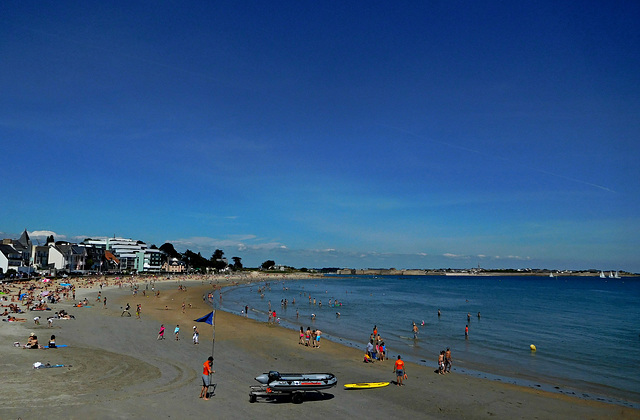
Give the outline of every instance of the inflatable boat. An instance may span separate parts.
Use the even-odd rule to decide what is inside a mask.
[[[337,384],[337,379],[332,373],[280,373],[276,371],[272,371],[265,373],[254,378],[260,383],[267,386],[273,390],[280,391],[313,391],[331,388]]]
[[[257,397],[272,398],[285,395],[291,396],[294,403],[298,403],[302,402],[305,393],[311,391],[318,391],[330,388],[336,386],[337,382],[337,378],[332,373],[280,373],[276,371],[272,371],[262,374],[254,378],[262,385],[256,386],[251,386],[250,398],[250,402],[255,402]]]

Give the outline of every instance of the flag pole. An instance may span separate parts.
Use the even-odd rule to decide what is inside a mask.
[[[211,356],[214,357],[215,336],[215,322],[216,312],[217,312],[214,308],[213,314],[212,333],[212,349]],[[215,357],[214,360],[215,362]]]

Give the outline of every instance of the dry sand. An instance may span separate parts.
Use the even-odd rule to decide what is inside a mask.
[[[29,320],[25,323],[0,323],[0,348],[2,380],[0,384],[0,419],[32,419],[45,416],[55,419],[204,418],[357,418],[421,418],[503,418],[551,419],[640,418],[640,410],[552,393],[454,373],[445,376],[434,374],[433,368],[407,363],[408,378],[403,388],[393,385],[383,388],[353,391],[343,390],[344,383],[394,381],[393,360],[368,364],[362,363],[362,351],[324,340],[319,350],[299,345],[297,332],[218,311],[216,317],[215,368],[214,382],[218,384],[215,395],[208,402],[199,398],[202,364],[211,353],[211,326],[199,323],[200,345],[193,345],[191,338],[193,320],[208,313],[211,309],[202,299],[202,294],[211,290],[211,286],[198,281],[180,282],[188,286],[187,292],[177,290],[177,281],[156,282],[161,297],[132,296],[128,288],[107,287],[101,293],[109,298],[107,310],[100,304],[86,308],[74,308],[71,301],[54,305],[56,311],[63,308],[76,316],[75,320],[56,320],[53,328],[33,325],[34,312],[21,315]],[[337,376],[340,385],[320,394],[310,393],[303,404],[297,405],[287,400],[248,402],[249,386],[257,384],[253,377],[270,370],[285,372],[331,372]],[[23,350],[12,345],[15,340],[24,343],[32,330],[43,342],[52,334],[57,335],[57,344],[69,344],[67,348],[40,350]],[[64,368],[33,370],[32,364],[37,362],[72,365]],[[86,296],[93,304],[97,293],[95,289],[78,289],[77,299]],[[120,307],[129,301],[133,317],[121,317]],[[155,340],[161,323],[167,328],[165,341]],[[181,340],[175,341],[172,332],[177,323],[181,328]],[[142,303],[142,318],[135,319],[135,306]],[[186,313],[182,314],[181,303],[187,303]]]

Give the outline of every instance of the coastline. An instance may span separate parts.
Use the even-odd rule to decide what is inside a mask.
[[[70,301],[54,305],[56,309],[63,308],[76,316],[76,320],[56,321],[53,329],[30,322],[1,325],[0,336],[5,344],[0,351],[7,372],[12,379],[0,385],[4,397],[0,405],[0,418],[27,418],[45,414],[67,418],[94,417],[98,418],[163,417],[210,414],[212,409],[221,417],[244,415],[251,418],[264,415],[266,409],[271,414],[286,418],[300,417],[301,407],[290,403],[248,403],[249,385],[255,385],[254,376],[269,370],[311,372],[333,372],[338,378],[338,386],[328,390],[321,396],[309,396],[302,409],[307,417],[318,418],[329,416],[367,416],[375,406],[376,417],[385,416],[431,418],[451,417],[486,418],[497,416],[504,418],[640,418],[640,410],[628,407],[588,400],[456,373],[444,376],[434,374],[432,367],[407,363],[408,380],[405,387],[390,386],[373,390],[347,391],[342,388],[345,383],[389,381],[395,380],[392,360],[370,364],[362,364],[362,351],[323,339],[320,350],[299,346],[296,332],[221,311],[216,312],[214,380],[218,385],[215,396],[209,401],[198,400],[201,364],[211,352],[210,325],[198,324],[201,345],[192,345],[190,336],[193,320],[210,312],[210,307],[201,297],[215,287],[222,287],[238,282],[266,280],[262,278],[215,278],[211,284],[198,280],[164,280],[155,282],[161,296],[132,296],[128,287],[108,286],[101,293],[109,298],[108,307],[73,308]],[[31,330],[43,336],[54,330],[59,342],[69,344],[69,348],[44,350],[22,350],[9,345],[14,341],[24,341]],[[163,322],[170,332],[178,322],[185,334],[179,342],[169,333],[164,341],[156,340],[159,324]],[[35,370],[30,367],[36,361],[71,364],[70,368]],[[85,296],[92,304],[99,287],[78,288],[77,300]],[[120,317],[120,306],[131,303],[133,317]],[[142,320],[135,319],[134,309],[137,302],[142,304]],[[178,290],[178,284],[186,285],[187,291]],[[183,300],[187,306],[183,315],[181,308]]]
[[[327,282],[318,283],[315,279],[301,282],[301,286],[291,282],[286,284],[273,281],[267,288],[263,282],[263,294],[251,292],[249,286],[241,285],[225,289],[222,293],[225,297],[221,308],[240,316],[246,303],[250,306],[249,317],[267,323],[266,304],[276,303],[280,326],[296,332],[300,325],[322,328],[324,338],[357,349],[364,349],[369,332],[363,326],[378,324],[387,345],[388,353],[393,358],[399,351],[405,362],[409,361],[435,370],[438,351],[446,347],[440,344],[444,342],[453,349],[455,361],[453,371],[457,373],[572,396],[583,399],[617,404],[638,409],[640,402],[636,387],[630,385],[634,376],[627,371],[628,384],[612,384],[610,378],[626,374],[622,369],[609,371],[609,378],[593,374],[596,370],[606,372],[606,368],[593,363],[579,363],[574,356],[563,359],[562,355],[574,355],[570,350],[560,355],[559,359],[548,352],[538,354],[531,352],[527,342],[524,360],[517,340],[531,332],[525,328],[518,328],[515,335],[494,334],[492,343],[474,339],[476,354],[469,350],[468,341],[457,337],[451,339],[451,308],[442,311],[448,323],[444,328],[439,317],[428,318],[430,309],[439,306],[434,303],[428,308],[414,308],[415,301],[407,301],[406,307],[413,307],[419,314],[427,333],[418,343],[415,339],[412,346],[407,333],[402,333],[402,322],[398,323],[398,319],[410,319],[416,315],[406,311],[399,316],[394,312],[397,301],[379,302],[378,311],[368,311],[362,307],[363,301],[343,296],[341,303],[347,303],[348,309],[334,309],[342,312],[343,318],[333,317],[333,307],[320,308],[306,303],[306,292],[325,303],[326,296],[338,296],[345,291],[360,287],[363,283],[352,283],[351,279],[364,280],[372,277],[329,276]],[[484,330],[473,330],[482,337],[488,334],[487,328],[503,332],[504,325],[500,323],[505,318],[484,308],[489,316],[483,318]],[[413,279],[394,277],[399,282],[394,284],[394,291],[406,292]],[[288,308],[277,303],[283,298],[295,299],[293,305]],[[436,299],[440,290],[418,291],[412,288],[417,293],[432,293],[431,298]],[[551,348],[548,341],[532,339],[546,350]],[[493,349],[497,339],[511,350]],[[633,358],[633,348],[630,355],[619,361],[625,367]],[[558,371],[556,365],[564,367],[571,366],[575,371]],[[541,278],[543,283],[555,285],[554,279]],[[318,314],[318,320],[308,320],[311,313]],[[379,288],[372,291],[377,297],[384,292]],[[560,342],[555,350],[560,351],[564,345]],[[477,299],[483,300],[483,296],[473,296]],[[343,278],[347,284],[340,283]]]

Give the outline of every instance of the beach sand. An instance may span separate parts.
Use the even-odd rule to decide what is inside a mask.
[[[199,281],[181,281],[188,291],[180,291],[175,280],[156,282],[160,297],[133,295],[128,287],[108,286],[101,293],[108,298],[108,309],[94,301],[99,288],[78,289],[77,300],[86,296],[93,306],[75,309],[70,301],[53,305],[55,310],[66,309],[76,320],[56,320],[50,329],[44,321],[37,327],[33,322],[34,312],[18,315],[28,319],[25,323],[1,323],[0,330],[2,377],[0,384],[0,419],[67,418],[143,419],[152,418],[264,418],[419,418],[508,418],[541,419],[640,418],[640,410],[552,393],[454,373],[442,376],[434,373],[434,368],[406,363],[408,378],[402,388],[393,384],[383,388],[363,390],[344,390],[345,383],[394,381],[393,360],[363,364],[363,351],[325,340],[318,349],[299,345],[297,332],[220,311],[216,313],[214,380],[216,391],[208,402],[200,398],[202,364],[212,352],[212,326],[192,321],[212,310],[201,297],[212,289],[210,284]],[[258,384],[253,377],[270,370],[285,372],[331,372],[337,376],[339,385],[321,393],[308,393],[303,404],[293,404],[288,400],[248,402],[249,386]],[[42,343],[55,333],[58,344],[67,344],[66,349],[26,350],[12,346],[15,341],[24,343],[30,332],[35,332]],[[71,365],[63,368],[32,369],[34,362]],[[200,345],[192,344],[191,333],[195,324],[200,332]],[[131,317],[121,317],[121,305],[131,303]],[[156,340],[161,322],[166,326],[165,340]],[[177,323],[181,328],[181,339],[176,341],[172,333]],[[135,318],[135,306],[142,303],[142,319]],[[363,338],[368,335],[368,326],[363,324]],[[181,308],[183,300],[187,306],[184,314]]]

